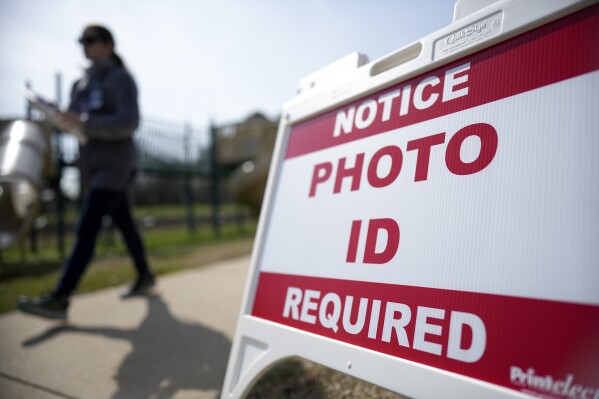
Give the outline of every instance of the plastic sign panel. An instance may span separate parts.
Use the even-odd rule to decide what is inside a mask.
[[[328,90],[289,104],[290,118],[283,122],[249,281],[223,397],[240,395],[270,364],[287,356],[301,356],[414,397],[490,397],[599,398],[599,5],[573,3],[578,8],[530,28],[521,20],[510,36],[502,39],[509,16],[518,19],[516,10],[502,3],[464,24],[463,20],[426,42],[431,56],[418,71],[409,73],[409,63],[385,83],[383,74],[347,80],[364,89],[337,102]],[[487,38],[496,42],[473,52]],[[301,116],[293,122],[294,108]]]

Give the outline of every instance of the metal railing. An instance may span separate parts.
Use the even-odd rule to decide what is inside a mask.
[[[213,165],[211,146],[213,145],[210,130],[193,127],[189,124],[180,124],[149,118],[142,120],[139,127],[134,136],[140,155],[140,169],[145,172],[156,174],[168,174],[183,175],[188,174],[209,176]],[[63,166],[73,166],[78,157],[78,146],[76,140],[62,133],[57,143],[59,147],[55,154],[56,158],[60,159]]]

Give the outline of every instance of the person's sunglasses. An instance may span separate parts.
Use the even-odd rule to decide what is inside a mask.
[[[99,38],[95,36],[85,36],[78,39],[79,43],[85,46],[86,45],[91,45],[95,43],[95,42],[99,40]]]

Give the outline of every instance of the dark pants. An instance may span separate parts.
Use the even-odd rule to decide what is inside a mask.
[[[83,206],[77,228],[77,236],[75,245],[71,254],[64,266],[62,276],[54,293],[59,295],[69,297],[75,289],[93,255],[97,236],[101,228],[103,216],[110,215],[116,226],[120,229],[139,275],[150,274],[145,255],[144,247],[137,229],[131,216],[130,209],[125,191],[91,190]]]

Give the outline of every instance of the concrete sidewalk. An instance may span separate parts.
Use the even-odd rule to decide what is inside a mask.
[[[14,311],[0,317],[0,398],[22,399],[105,398],[110,399],[215,398],[219,397],[234,333],[250,257],[246,256],[188,271],[161,277],[158,282],[157,295],[149,298],[134,298],[124,301],[119,298],[120,288],[75,296],[70,305],[68,323],[50,321]]]

